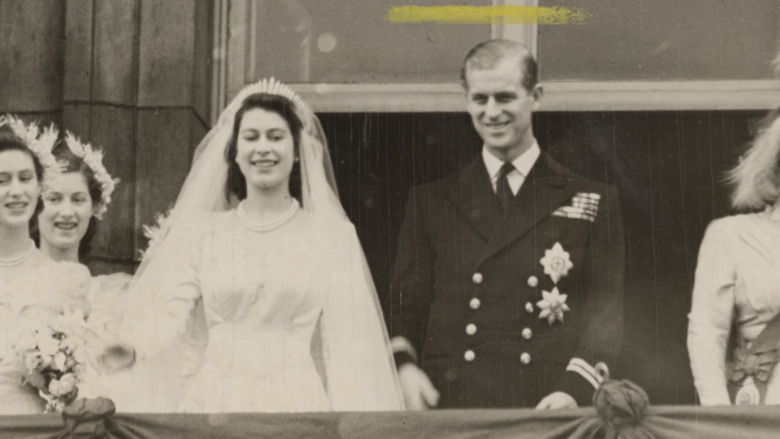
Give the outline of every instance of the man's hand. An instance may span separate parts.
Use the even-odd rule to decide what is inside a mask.
[[[577,408],[578,406],[573,397],[566,393],[558,391],[544,397],[536,407],[536,409],[546,410],[547,409],[568,409]]]
[[[437,406],[439,399],[439,393],[435,388],[425,373],[413,363],[406,363],[401,366],[398,371],[399,379],[403,395],[407,410],[424,410]]]

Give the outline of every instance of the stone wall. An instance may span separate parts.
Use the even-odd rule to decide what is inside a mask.
[[[210,115],[212,18],[213,0],[66,0],[3,0],[0,4],[0,81],[0,113],[15,113],[29,120],[51,121],[106,151],[105,163],[110,173],[122,180],[93,244],[91,267],[95,273],[132,269],[137,250],[146,246],[140,227],[173,202],[189,167],[192,151],[207,130]]]

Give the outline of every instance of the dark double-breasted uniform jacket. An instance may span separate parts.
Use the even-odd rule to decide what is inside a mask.
[[[441,395],[439,407],[533,407],[546,395],[561,390],[573,396],[580,405],[587,405],[603,375],[603,365],[613,366],[620,344],[623,321],[624,237],[616,190],[577,175],[542,153],[518,192],[516,208],[502,211],[481,156],[467,167],[444,179],[411,189],[400,234],[392,282],[389,309],[389,328],[394,350],[408,355],[426,372]]]

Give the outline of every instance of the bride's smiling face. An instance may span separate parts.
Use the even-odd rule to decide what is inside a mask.
[[[294,140],[288,124],[282,116],[274,112],[259,108],[255,108],[245,112],[242,117],[237,140],[237,151],[235,160],[246,180],[248,192],[251,192],[250,187],[254,187],[262,190],[275,189],[282,187],[288,190],[290,176],[295,158]]]

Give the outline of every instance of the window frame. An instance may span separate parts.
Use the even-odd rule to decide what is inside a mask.
[[[544,97],[540,111],[645,111],[754,110],[776,108],[780,99],[780,81],[771,79],[756,80],[624,81],[542,81]],[[401,83],[383,84],[291,83],[291,87],[318,112],[459,112],[464,110],[464,94],[459,83]],[[213,122],[229,99],[244,87],[248,64],[245,55],[253,50],[246,46],[252,19],[250,0],[216,0],[214,18],[213,111],[212,118]],[[537,25],[512,25],[492,24],[491,38],[505,38],[524,42],[536,56],[538,50]],[[493,5],[538,6],[538,0],[493,0]]]

